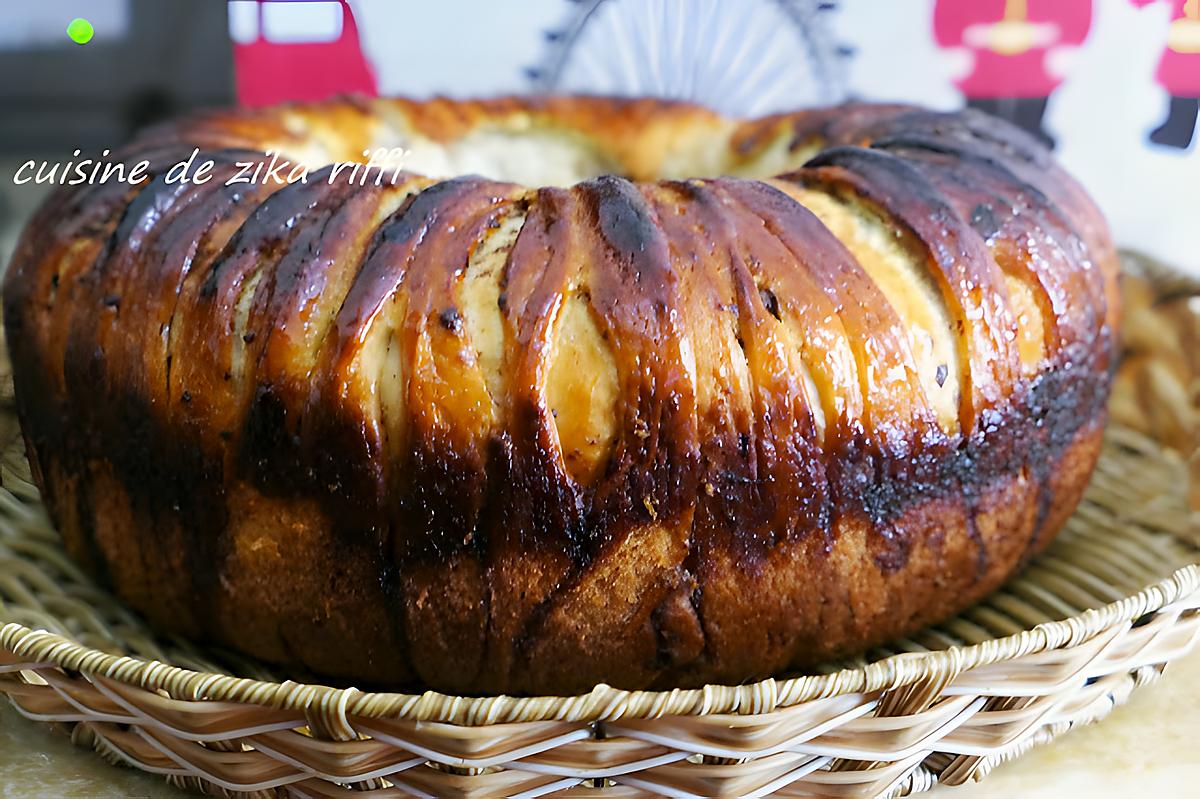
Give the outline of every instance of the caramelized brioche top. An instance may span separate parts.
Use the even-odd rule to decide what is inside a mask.
[[[42,426],[176,435],[198,454],[183,469],[198,480],[252,479],[269,491],[302,484],[346,522],[387,518],[384,546],[397,558],[436,556],[509,538],[547,546],[582,564],[639,525],[666,525],[686,537],[733,536],[751,550],[804,532],[827,531],[835,514],[860,513],[883,524],[918,494],[965,491],[1059,444],[1103,402],[1115,316],[1114,255],[1102,218],[1082,191],[1032,138],[976,113],[941,114],[900,106],[853,105],[738,122],[692,106],[645,100],[509,98],[474,102],[357,99],[201,115],[148,130],[125,153],[152,161],[148,183],[62,188],[25,232],[7,279],[5,311],[35,358]],[[360,186],[328,165],[392,147],[405,148],[400,179]],[[227,186],[247,161],[266,163],[270,149],[312,169],[307,183]],[[215,161],[212,180],[202,185],[168,183],[165,172],[195,147]],[[880,569],[904,562],[902,531],[872,543]],[[166,479],[138,471],[138,435],[126,436],[130,479]],[[98,390],[119,397],[116,403],[91,402]]]

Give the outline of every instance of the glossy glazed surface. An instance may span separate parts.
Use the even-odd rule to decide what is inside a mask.
[[[427,685],[447,691],[549,693],[585,690],[599,680],[627,688],[746,680],[862,649],[956,612],[993,589],[1049,540],[1077,502],[1097,454],[1116,322],[1115,256],[1102,219],[1084,194],[1033,140],[991,118],[890,106],[849,106],[738,123],[697,108],[646,101],[569,98],[545,101],[362,101],[212,114],[146,132],[127,153],[153,162],[148,184],[64,188],[44,205],[21,239],[5,284],[5,316],[23,425],[47,501],[70,549],[156,625],[362,684]],[[360,186],[319,166],[402,144],[416,165],[454,170],[473,159],[494,177],[406,174],[394,184]],[[270,147],[313,165],[310,181],[285,187],[224,183]],[[204,186],[168,184],[163,173],[196,145],[218,164]],[[568,186],[535,188],[519,181],[550,176]]]

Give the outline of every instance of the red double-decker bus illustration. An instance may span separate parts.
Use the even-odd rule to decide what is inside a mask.
[[[233,41],[238,100],[246,106],[265,105],[288,100],[319,100],[334,94],[351,92],[372,95],[378,93],[375,74],[362,49],[353,10],[348,0],[234,0],[229,6],[231,34]]]

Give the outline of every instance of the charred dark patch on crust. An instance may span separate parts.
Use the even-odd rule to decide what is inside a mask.
[[[995,585],[1017,556],[997,558],[986,505],[1018,478],[1041,487],[1025,557],[1040,548],[1062,517],[1065,488],[1050,487],[1064,454],[1102,423],[1112,349],[1103,280],[1082,266],[1102,257],[1094,213],[1030,139],[977,117],[859,105],[750,123],[733,143],[749,153],[791,128],[793,145],[834,144],[791,179],[850,194],[877,211],[935,276],[956,316],[975,290],[1001,296],[1000,271],[1037,285],[1063,331],[1047,337],[1046,360],[1033,377],[1021,377],[1003,343],[1004,311],[992,309],[981,330],[961,326],[962,366],[992,388],[963,414],[960,434],[943,434],[922,402],[895,402],[917,378],[897,317],[851,254],[815,216],[774,185],[726,179],[643,184],[611,176],[535,194],[475,177],[424,185],[374,230],[357,239],[379,199],[371,189],[302,185],[271,193],[244,187],[170,186],[159,175],[197,142],[223,146],[295,138],[276,118],[256,129],[257,111],[165,127],[142,140],[155,167],[144,186],[78,187],[56,193],[21,239],[4,293],[21,417],[51,511],[91,567],[161,579],[163,563],[179,564],[186,585],[169,596],[184,607],[178,623],[143,595],[135,599],[152,620],[245,647],[247,637],[224,606],[236,490],[267,503],[312,502],[333,561],[362,570],[325,574],[313,606],[362,587],[400,652],[349,656],[344,669],[471,690],[529,692],[609,680],[628,688],[750,678],[891,633],[930,610],[909,605],[886,625],[858,606],[850,578],[900,586],[923,555],[955,546],[956,587],[967,593]],[[593,483],[581,486],[564,468],[544,384],[557,316],[568,297],[586,304],[619,374],[615,444]],[[528,213],[505,258],[496,301],[504,326],[505,396],[456,406],[472,372],[470,311],[453,294],[475,247],[517,206]],[[664,546],[663,565],[630,596],[621,629],[604,640],[569,609],[629,541]],[[137,565],[114,562],[96,536],[101,504],[89,474],[113,472],[136,518]],[[420,127],[450,137],[487,112],[528,108],[511,100],[460,108],[446,100],[422,107]],[[271,656],[311,663],[315,613],[273,627]],[[407,363],[402,420],[374,400],[387,374],[371,344]],[[839,530],[865,530],[867,549],[856,575],[838,575]],[[341,292],[325,332],[306,347],[311,297]],[[845,346],[850,377],[822,365],[822,351],[788,331],[818,332],[824,347]],[[626,645],[641,660],[612,667],[589,659],[601,644]],[[632,126],[665,108],[627,103],[601,107]],[[863,365],[897,369],[899,389],[872,385]],[[555,636],[573,646],[566,674],[552,675]],[[697,356],[696,343],[716,329],[729,350]],[[215,155],[221,175],[249,156],[230,150]],[[547,99],[527,106],[552,115],[578,107]],[[438,638],[426,622],[440,608],[451,614]],[[815,398],[792,365],[799,359],[813,375]],[[945,509],[955,519],[933,532],[928,518]],[[956,600],[925,591],[923,600],[951,610]],[[1028,258],[1032,244],[1055,248],[1054,257]],[[778,589],[781,552],[793,583]],[[821,437],[809,401],[823,402]],[[245,331],[232,323],[238,306],[247,312]]]

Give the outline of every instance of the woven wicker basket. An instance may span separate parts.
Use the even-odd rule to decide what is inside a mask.
[[[1080,508],[1051,549],[1005,589],[951,621],[854,662],[833,664],[820,674],[767,680],[756,684],[663,692],[622,692],[603,685],[582,696],[526,698],[383,694],[281,681],[261,664],[156,636],[66,558],[31,483],[22,451],[14,444],[4,452],[0,498],[0,667],[0,690],[28,718],[64,725],[77,743],[94,748],[105,757],[216,795],[243,796],[625,797],[657,794],[675,797],[763,796],[848,797],[901,796],[982,777],[994,765],[1081,723],[1098,720],[1200,639],[1200,550],[1187,497],[1193,463],[1199,348],[1182,345],[1200,332],[1195,286],[1140,263],[1126,286],[1129,347],[1114,396],[1113,421],[1095,477]],[[11,407],[0,408],[0,435],[15,441]]]

